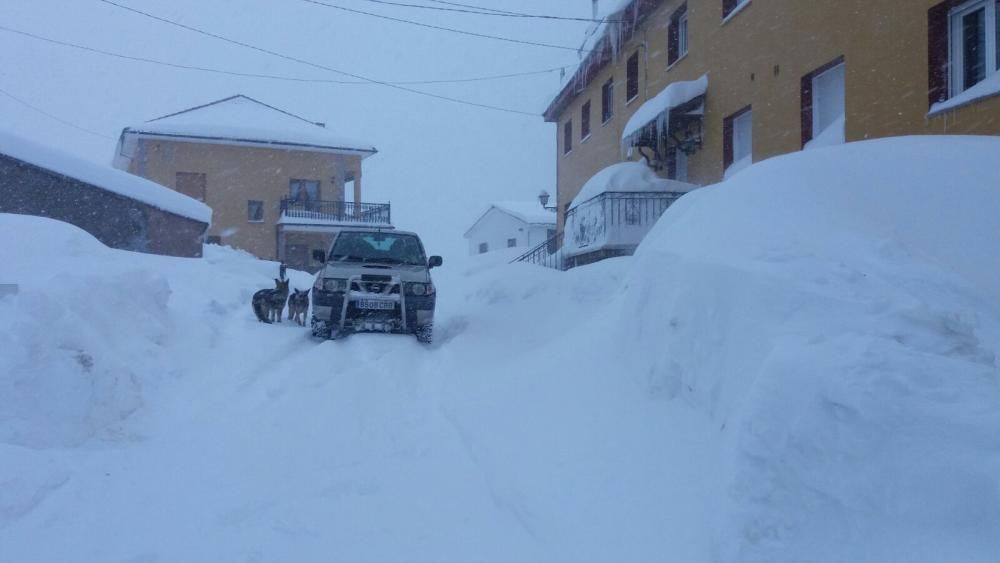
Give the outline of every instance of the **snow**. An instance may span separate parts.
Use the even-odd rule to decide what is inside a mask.
[[[960,107],[982,99],[995,96],[1000,95],[1000,72],[996,72],[986,78],[974,86],[959,94],[945,101],[936,103],[932,105],[929,115],[933,115]]]
[[[387,223],[372,221],[368,221],[360,218],[357,220],[352,220],[349,216],[345,215],[343,219],[331,219],[329,215],[316,212],[296,211],[296,217],[288,217],[285,213],[280,216],[277,224],[293,226],[295,225],[310,226],[347,226],[381,228],[394,228],[391,224]]]
[[[941,136],[860,142],[772,158],[749,167],[732,180],[687,194],[668,210],[634,255],[564,272],[505,262],[501,254],[447,260],[434,274],[439,297],[435,344],[427,349],[406,336],[356,335],[343,341],[314,343],[299,326],[258,324],[248,306],[253,290],[270,285],[278,265],[209,246],[202,261],[108,250],[77,228],[40,218],[0,215],[0,228],[33,244],[0,238],[0,283],[19,283],[20,293],[0,298],[0,527],[0,561],[684,561],[688,562],[993,561],[1000,548],[1000,267],[994,255],[1000,198],[990,157],[1000,151],[1000,139]],[[290,271],[293,287],[307,287],[311,276]]]
[[[685,193],[697,187],[691,184],[658,177],[652,169],[641,162],[622,162],[607,167],[598,172],[587,181],[572,201],[570,208],[580,205],[595,197],[607,192],[678,192]]]
[[[623,142],[647,125],[655,120],[659,130],[667,130],[669,122],[669,111],[674,108],[705,94],[708,87],[708,75],[706,74],[695,80],[689,81],[679,81],[671,83],[652,98],[648,100],[639,107],[626,124],[621,137]]]
[[[491,204],[491,208],[495,208],[501,211],[509,214],[526,223],[533,224],[545,224],[552,225],[556,224],[556,215],[554,211],[545,209],[538,201],[505,201]]]
[[[63,175],[74,178],[97,187],[153,206],[168,212],[205,223],[211,223],[212,210],[201,202],[160,185],[107,166],[102,166],[47,146],[5,132],[0,130],[0,153],[8,155],[14,158]]]
[[[812,149],[842,144],[845,142],[845,118],[842,114],[840,118],[834,121],[825,129],[817,135],[805,145],[804,149]]]
[[[301,145],[352,152],[375,153],[376,149],[369,143],[336,135],[328,129],[245,96],[237,95],[208,105],[146,122],[126,129],[125,133],[178,136],[210,140],[236,140],[257,143],[297,146]]]
[[[739,160],[734,162],[728,167],[726,169],[724,173],[724,179],[730,179],[753,164],[752,155],[747,155]]]

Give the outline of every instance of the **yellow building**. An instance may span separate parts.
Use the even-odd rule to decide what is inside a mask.
[[[581,64],[543,114],[546,120],[557,124],[557,195],[561,220],[578,191],[595,173],[624,160],[644,160],[661,176],[704,185],[718,181],[747,164],[809,146],[890,136],[921,134],[1000,134],[1000,8],[998,0],[881,0],[631,0],[594,30],[584,47]]]
[[[206,242],[241,248],[261,258],[281,260],[294,268],[316,270],[335,230],[346,224],[390,224],[389,205],[361,203],[362,160],[378,152],[371,144],[340,138],[326,127],[245,96],[237,95],[123,129],[114,160],[115,167],[171,188],[205,203],[214,211]],[[353,195],[353,201],[346,201],[345,191]]]

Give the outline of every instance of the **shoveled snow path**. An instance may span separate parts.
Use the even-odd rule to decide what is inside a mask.
[[[484,472],[438,407],[435,390],[440,384],[440,372],[432,369],[437,351],[420,347],[412,338],[357,335],[344,342],[313,342],[304,329],[286,324],[279,326],[256,325],[233,331],[246,337],[243,342],[226,342],[215,363],[171,390],[172,399],[151,409],[138,442],[83,459],[66,494],[78,495],[73,504],[90,507],[87,513],[70,514],[41,507],[29,520],[41,522],[61,540],[49,546],[21,546],[37,560],[57,560],[67,545],[101,546],[101,550],[80,553],[81,560],[124,560],[155,554],[161,560],[318,560],[324,553],[342,561],[393,560],[406,552],[408,560],[482,560],[487,553],[504,553],[518,559],[542,559],[520,518],[491,487]],[[175,532],[165,537],[159,523],[171,523]],[[233,553],[233,545],[244,545],[242,553]],[[236,322],[255,323],[243,317]]]

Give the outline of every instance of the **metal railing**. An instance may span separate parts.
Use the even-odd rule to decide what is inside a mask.
[[[566,245],[565,232],[561,232],[550,239],[513,260],[512,263],[524,262],[560,270],[564,270],[607,257],[631,253],[660,217],[685,192],[606,192],[587,200],[567,211],[565,215],[564,228],[574,228],[571,241],[579,245],[581,240],[594,240],[594,247],[578,246],[572,255]],[[577,221],[578,216],[585,217],[587,221]]]
[[[603,208],[603,215],[606,225],[652,226],[659,218],[684,192],[605,192],[586,201],[567,211],[565,219],[566,225],[579,212],[593,205],[600,204]]]
[[[391,204],[314,200],[295,200],[288,198],[283,198],[280,203],[281,214],[284,218],[295,219],[304,219],[323,222],[340,223],[391,224]]]
[[[564,270],[568,269],[568,264],[563,254],[563,241],[564,234],[560,232],[551,238],[518,257],[514,259],[511,263],[517,263],[522,262],[560,270]]]

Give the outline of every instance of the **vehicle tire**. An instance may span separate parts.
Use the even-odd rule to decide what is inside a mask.
[[[419,342],[425,344],[431,344],[433,340],[433,324],[427,324],[429,325],[418,326],[415,332],[415,335],[418,341]]]
[[[311,321],[311,332],[313,337],[319,339],[329,339],[331,336],[331,330],[326,322],[320,321],[313,317]]]

